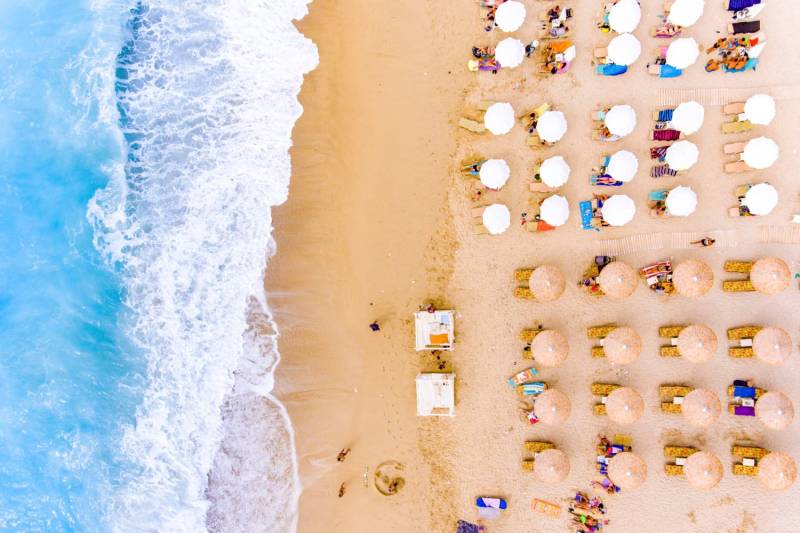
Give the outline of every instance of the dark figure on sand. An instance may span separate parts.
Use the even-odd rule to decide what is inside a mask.
[[[704,247],[708,247],[713,245],[716,242],[715,239],[706,237],[706,238],[699,239],[701,240],[691,242],[692,245],[698,244]]]
[[[344,461],[349,453],[350,453],[351,449],[348,447],[349,448],[344,448],[338,453],[337,458],[337,462],[344,462]]]

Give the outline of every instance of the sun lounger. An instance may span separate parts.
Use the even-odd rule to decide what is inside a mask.
[[[591,357],[594,358],[604,358],[605,356],[604,348],[601,346],[592,346],[590,350]]]
[[[597,383],[593,383],[591,386],[591,393],[596,396],[606,396],[616,389],[620,388],[620,385],[615,384]]]
[[[723,282],[722,288],[724,292],[754,292],[755,290],[750,280],[727,280]]]
[[[759,447],[747,446],[733,445],[731,453],[733,456],[745,458],[750,458],[759,460],[771,452],[767,449]]]
[[[753,262],[743,261],[727,260],[724,264],[724,268],[725,272],[734,273],[742,273],[749,274],[753,266]]]
[[[743,161],[736,161],[734,162],[730,162],[725,164],[723,168],[725,173],[731,174],[735,174],[747,172],[753,170],[749,165]]]
[[[750,466],[737,463],[733,465],[733,474],[740,476],[757,476],[757,466]]]
[[[531,383],[527,383],[517,386],[516,389],[519,394],[523,396],[536,396],[547,390],[548,387],[546,383],[542,382],[533,382]]]
[[[750,339],[754,338],[757,333],[762,329],[760,326],[741,326],[743,327],[729,328],[727,331],[727,338],[732,341],[746,339]]]
[[[459,127],[466,129],[474,133],[485,133],[486,129],[483,123],[477,121],[464,118],[461,118],[458,123]]]
[[[670,476],[683,476],[683,465],[671,464],[667,463],[664,466],[665,475]]]
[[[596,404],[594,405],[593,406],[593,413],[596,415],[601,416],[605,416],[607,415],[606,408],[605,404]]]
[[[660,356],[670,358],[676,358],[681,356],[676,346],[661,346],[659,352]]]
[[[587,329],[587,337],[590,339],[601,339],[607,336],[610,332],[614,330],[617,326],[613,325],[605,325],[601,326],[591,327]]]
[[[648,74],[660,77],[661,78],[671,78],[678,77],[682,75],[682,70],[674,68],[670,65],[664,64],[650,64],[647,68]]]
[[[752,347],[729,347],[728,353],[730,358],[754,358],[754,352]]]
[[[669,459],[684,458],[688,457],[698,451],[692,447],[678,446],[664,446],[664,456]]]
[[[534,270],[535,269],[517,269],[515,272],[515,280],[521,282],[527,282],[530,278]]]
[[[533,511],[547,516],[552,518],[556,518],[560,517],[561,513],[561,507],[555,504],[541,499],[533,498],[531,505]]]
[[[691,387],[680,385],[660,385],[659,388],[659,395],[663,398],[667,398],[684,397],[690,393],[694,389]]]
[[[547,450],[556,448],[556,446],[552,443],[544,441],[526,441],[524,444],[525,450],[530,453],[538,453]]]
[[[659,337],[670,338],[677,337],[680,333],[686,326],[663,326],[659,328],[658,333]]]
[[[723,114],[739,115],[744,113],[745,107],[745,102],[733,102],[735,103],[726,104],[723,108]]]
[[[541,329],[526,329],[521,331],[520,336],[520,340],[527,342],[532,342],[535,337],[543,330]]]
[[[739,154],[743,152],[747,143],[748,142],[737,142],[733,143],[728,143],[723,146],[723,150],[724,154],[728,155]]]
[[[517,373],[508,380],[508,386],[515,387],[526,383],[535,381],[536,377],[538,374],[537,370],[533,367],[524,370]]]
[[[722,134],[734,134],[748,132],[756,127],[749,121],[745,120],[741,121],[727,122],[722,124]]]

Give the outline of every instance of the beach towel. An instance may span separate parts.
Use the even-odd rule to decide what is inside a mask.
[[[732,24],[733,34],[744,34],[755,33],[760,30],[760,21],[757,20],[755,21],[737,22]]]
[[[582,227],[583,229],[590,230],[597,229],[592,226],[593,211],[592,206],[590,201],[584,201],[579,203],[579,211],[580,209]]]
[[[662,78],[673,78],[682,75],[682,70],[676,68],[669,65],[665,64],[660,66],[659,77]]]
[[[737,11],[751,7],[760,4],[762,0],[729,0],[727,8],[728,11]]]
[[[650,158],[656,160],[663,161],[665,157],[668,146],[662,146],[658,147],[650,147]]]
[[[605,64],[597,65],[596,70],[597,73],[604,76],[616,76],[624,74],[628,71],[628,67],[611,63],[609,64]]]
[[[596,186],[611,186],[615,187],[624,185],[624,182],[618,181],[609,175],[604,174],[602,175],[594,175],[590,176],[590,184]]]
[[[754,387],[734,386],[733,395],[736,398],[755,398],[756,394],[756,391]]]
[[[672,120],[674,109],[663,109],[658,111],[657,122],[669,122]]]
[[[661,166],[651,167],[651,177],[656,178],[668,176],[669,177],[673,177],[677,175],[677,171],[672,169],[667,165],[659,165]]]
[[[653,140],[658,141],[672,141],[676,140],[680,138],[680,132],[676,130],[672,129],[664,129],[660,130],[653,130]]]
[[[480,533],[486,529],[484,527],[462,520],[458,520],[456,529],[455,533]]]

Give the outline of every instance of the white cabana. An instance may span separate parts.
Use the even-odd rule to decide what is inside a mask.
[[[625,183],[632,181],[638,170],[638,159],[632,152],[625,150],[619,150],[610,156],[606,171],[613,179]]]
[[[608,22],[611,29],[616,32],[621,33],[629,33],[634,31],[638,25],[641,19],[641,9],[638,0],[620,0],[611,7],[608,13]]]
[[[682,70],[694,64],[699,56],[700,51],[699,46],[694,38],[679,38],[672,42],[667,49],[666,58],[666,63],[677,69]]]
[[[504,233],[510,225],[511,217],[510,211],[506,205],[496,203],[485,208],[482,215],[482,222],[491,235],[496,235]]]
[[[416,376],[415,382],[416,386],[417,416],[455,416],[455,411],[454,407],[455,401],[454,389],[455,387],[455,374],[451,373],[421,373]]]
[[[500,5],[495,12],[495,23],[503,32],[513,32],[519,29],[525,21],[526,15],[526,9],[524,3],[514,0],[509,0]]]
[[[672,24],[683,27],[689,27],[695,24],[703,14],[705,4],[704,0],[675,0],[670,7],[667,20]]]
[[[486,111],[484,117],[484,125],[490,132],[496,135],[502,135],[507,133],[514,127],[515,117],[513,108],[510,103],[503,102],[499,102],[491,105]]]
[[[607,50],[607,58],[613,63],[619,65],[628,66],[632,64],[637,60],[641,53],[641,45],[639,41],[633,34],[628,33],[624,33],[613,38],[609,44]]]
[[[486,188],[497,190],[503,187],[509,178],[510,174],[510,169],[508,163],[502,159],[488,159],[480,166],[479,177],[481,182]]]
[[[682,186],[678,186],[669,191],[666,200],[666,207],[670,215],[681,217],[690,215],[696,210],[697,204],[697,195],[690,187]]]
[[[665,156],[665,161],[670,168],[677,171],[682,171],[687,170],[697,163],[699,156],[699,151],[696,145],[689,141],[682,140],[674,143],[667,148]]]
[[[635,214],[636,209],[634,201],[627,195],[620,194],[612,196],[605,201],[601,209],[601,213],[603,220],[612,226],[623,226],[632,220]]]
[[[539,171],[539,176],[544,184],[549,187],[556,188],[562,186],[568,181],[571,171],[570,167],[562,156],[553,156],[544,160],[540,166]]]
[[[771,139],[763,136],[752,139],[746,143],[741,159],[751,168],[760,170],[768,168],[774,164],[778,157],[779,153],[779,146]]]
[[[544,200],[540,207],[540,215],[543,221],[552,226],[556,227],[561,226],[565,223],[569,216],[569,204],[565,197],[558,195],[552,195]]]
[[[521,41],[513,37],[509,37],[499,42],[495,48],[495,58],[501,67],[508,68],[515,68],[521,64],[525,56],[525,47]]]
[[[550,143],[554,143],[558,141],[563,137],[567,130],[567,122],[564,114],[560,111],[551,111],[544,112],[537,122],[536,130],[537,134],[542,141]]]
[[[744,118],[753,124],[762,125],[768,125],[774,118],[776,114],[776,107],[774,99],[770,96],[766,94],[754,94],[746,100],[744,108]]]
[[[414,314],[415,322],[415,351],[434,350],[453,350],[454,340],[454,312],[450,310],[437,310],[433,312],[421,311]]]
[[[696,101],[689,101],[679,104],[674,110],[671,122],[671,126],[676,130],[688,135],[697,132],[701,127],[704,121],[704,107]]]
[[[771,185],[767,183],[761,183],[751,186],[747,191],[743,200],[743,204],[752,215],[767,215],[774,209],[778,202],[779,195],[776,189]]]
[[[634,129],[636,125],[636,117],[635,110],[629,105],[615,105],[605,113],[604,123],[609,132],[613,135],[621,137],[629,135]]]

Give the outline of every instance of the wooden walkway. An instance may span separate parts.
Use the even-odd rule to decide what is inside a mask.
[[[777,100],[784,100],[800,98],[800,85],[783,85],[771,87],[728,88],[666,89],[659,89],[657,100],[659,106],[673,106],[685,101],[692,100],[706,106],[719,106],[738,101],[743,102],[754,93],[764,93],[769,94]]]

